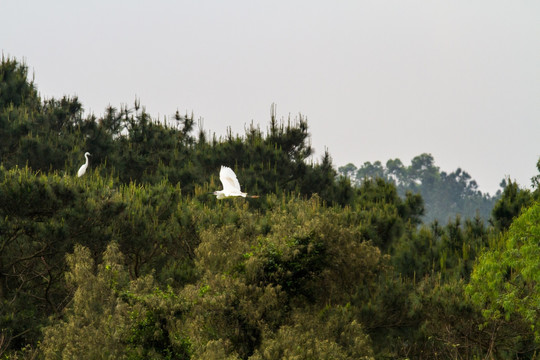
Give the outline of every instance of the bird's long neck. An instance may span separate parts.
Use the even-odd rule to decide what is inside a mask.
[[[87,166],[89,161],[88,154],[85,154],[85,157],[86,161],[85,163]]]

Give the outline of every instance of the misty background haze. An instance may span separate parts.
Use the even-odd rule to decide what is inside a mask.
[[[316,160],[328,149],[336,168],[351,162],[360,167],[364,162],[400,158],[406,165],[417,154],[431,153],[441,170],[465,169],[478,182],[480,190],[495,193],[501,180],[508,175],[522,186],[529,186],[531,177],[537,174],[536,163],[540,154],[536,139],[540,131],[540,3],[532,1],[431,2],[427,1],[347,1],[339,2],[305,1],[286,2],[212,1],[96,1],[83,3],[57,0],[49,2],[29,1],[1,1],[0,10],[5,15],[0,25],[0,47],[4,55],[24,59],[35,75],[35,82],[43,98],[77,95],[88,113],[102,114],[107,106],[132,105],[136,97],[153,117],[170,117],[177,110],[202,120],[204,129],[223,135],[229,126],[234,133],[241,133],[251,121],[265,129],[270,117],[270,105],[276,102],[278,117],[295,119],[300,113],[308,118]]]

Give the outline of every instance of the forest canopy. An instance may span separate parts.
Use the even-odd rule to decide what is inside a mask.
[[[479,190],[478,185],[469,173],[459,168],[449,173],[442,171],[435,164],[435,160],[431,154],[424,153],[413,158],[409,166],[405,166],[400,159],[389,159],[384,166],[380,161],[365,162],[359,169],[352,163],[339,167],[338,171],[340,175],[348,177],[353,185],[357,186],[367,179],[374,179],[381,178],[394,184],[401,196],[408,192],[419,193],[424,200],[425,208],[424,222],[429,223],[435,220],[444,223],[458,215],[468,218],[478,216],[485,221],[489,220],[494,206],[501,194],[501,190],[492,196]],[[503,190],[507,183],[505,178],[500,183]]]
[[[265,132],[252,124],[243,135],[228,134],[219,138],[195,126],[194,116],[176,114],[172,119],[153,119],[137,101],[132,108],[108,106],[103,116],[85,115],[82,104],[76,96],[42,100],[25,64],[3,56],[0,69],[0,359],[367,359],[416,358],[421,359],[534,358],[540,349],[537,279],[538,246],[538,189],[524,190],[509,180],[496,200],[479,193],[469,175],[461,170],[448,174],[439,171],[428,153],[415,158],[411,167],[404,167],[397,159],[369,174],[367,163],[360,169],[335,169],[328,151],[313,162],[306,117],[279,121],[273,109]],[[480,215],[463,210],[441,222],[425,218],[434,204],[422,188],[429,184],[449,198],[439,197],[438,209],[460,206],[454,196],[464,193],[472,205],[492,207]],[[210,192],[220,189],[219,166],[228,165],[237,174],[243,189],[260,197],[217,200]],[[92,153],[86,175],[76,177],[86,151]]]

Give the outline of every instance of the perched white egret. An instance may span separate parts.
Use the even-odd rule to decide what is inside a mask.
[[[216,191],[211,194],[216,195],[217,199],[222,199],[227,197],[240,196],[245,197],[258,198],[258,195],[248,195],[247,193],[241,192],[240,185],[236,175],[232,169],[225,166],[221,166],[220,173],[220,180],[223,186],[223,190]]]
[[[84,156],[85,156],[86,160],[85,164],[84,164],[80,167],[78,171],[77,176],[80,177],[84,175],[88,166],[89,162],[88,156],[90,156],[92,155],[88,152],[86,152]]]

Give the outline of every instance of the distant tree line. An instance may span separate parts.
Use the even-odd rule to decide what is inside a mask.
[[[352,184],[357,186],[367,179],[373,179],[380,178],[395,185],[399,194],[403,196],[408,192],[420,194],[424,200],[425,208],[424,222],[430,223],[436,220],[441,223],[446,223],[457,216],[472,218],[477,216],[487,222],[491,217],[491,211],[501,195],[501,190],[492,196],[479,190],[476,181],[472,179],[471,175],[459,168],[450,173],[442,171],[435,164],[435,160],[431,154],[424,153],[413,158],[410,166],[405,166],[400,159],[390,159],[383,165],[380,161],[366,162],[359,168],[350,163],[337,169],[340,175],[349,178]],[[506,186],[507,179],[501,182],[502,189]]]
[[[457,216],[446,222],[423,222],[424,198],[416,191],[401,191],[395,181],[371,175],[353,186],[349,176],[337,176],[327,152],[318,163],[307,161],[311,152],[306,119],[281,124],[273,111],[266,133],[251,125],[243,136],[230,134],[220,139],[200,130],[195,136],[193,116],[176,116],[166,122],[153,119],[136,103],[133,109],[109,107],[103,117],[84,116],[77,98],[41,100],[24,64],[3,57],[0,72],[0,359],[372,359],[409,358],[422,359],[535,358],[540,350],[538,273],[540,232],[539,191],[522,189],[509,180],[487,221],[478,216]],[[219,188],[218,171],[221,164],[232,166],[245,189],[261,198],[216,200],[209,192]],[[85,151],[92,153],[91,167],[83,177],[75,176]]]

